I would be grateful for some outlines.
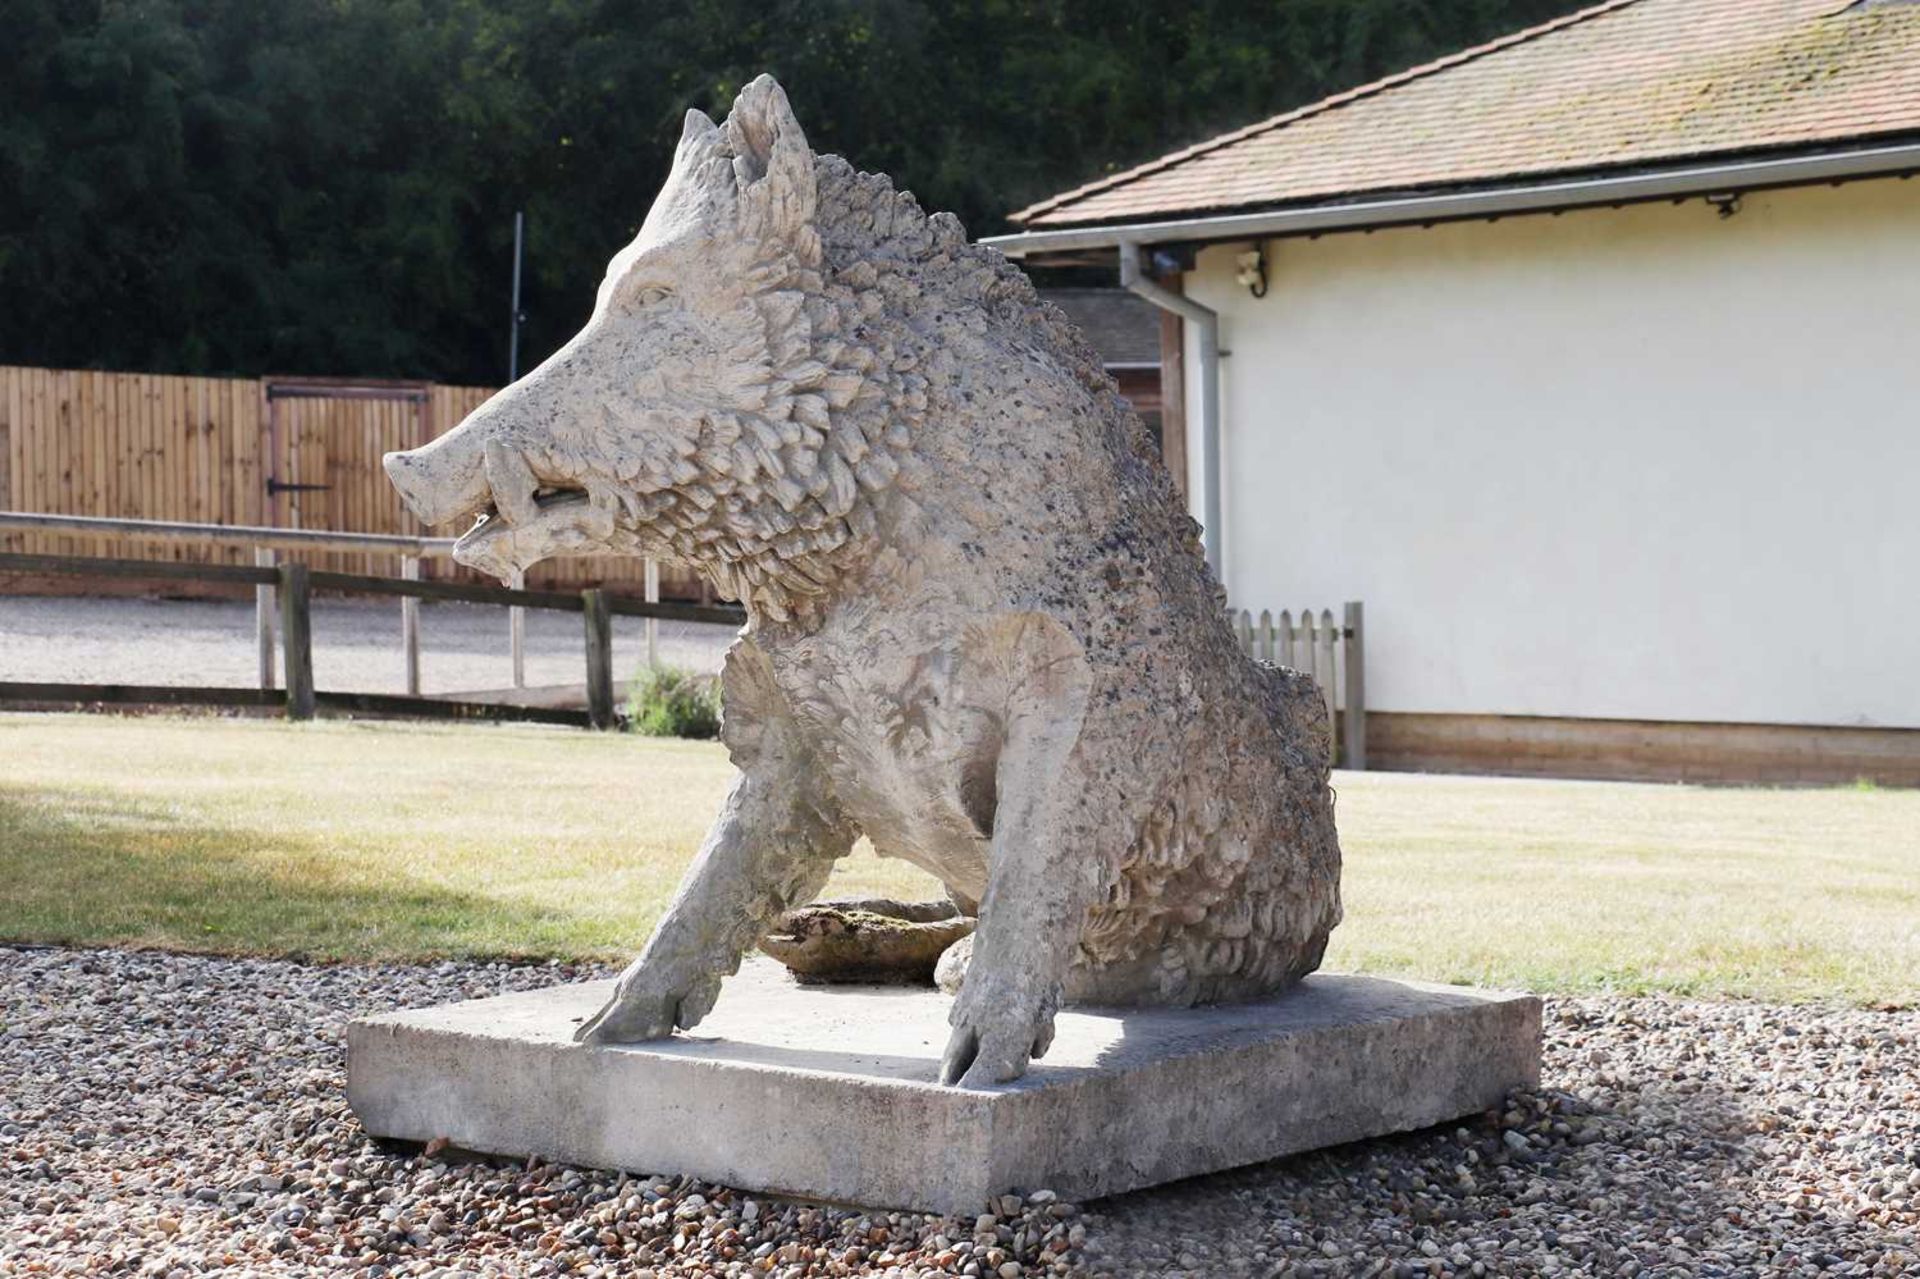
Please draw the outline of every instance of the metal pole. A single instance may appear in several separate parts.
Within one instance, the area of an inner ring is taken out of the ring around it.
[[[513,605],[509,607],[510,645],[512,672],[512,686],[517,689],[526,687],[524,646],[525,634],[525,610],[523,606]],[[510,578],[509,587],[514,590],[524,590],[524,571],[516,569]]]
[[[522,321],[521,301],[522,262],[524,238],[524,212],[516,211],[514,218],[514,242],[512,276],[508,383],[517,382],[518,370],[519,333]]]
[[[246,546],[298,550],[333,550],[427,556],[449,556],[455,539],[251,526],[140,520],[0,511],[0,531],[67,533],[83,536],[154,542],[189,541],[218,546]]]
[[[405,692],[411,696],[419,696],[421,691],[420,666],[420,600],[413,596],[403,596],[401,601],[405,680]],[[421,573],[420,562],[417,557],[407,556],[401,560],[401,578],[407,581],[419,581]]]
[[[273,585],[259,584],[256,588],[256,624],[258,655],[259,687],[264,690],[276,688],[275,615],[277,608],[276,589]],[[275,566],[275,553],[272,548],[260,547],[254,551],[254,561],[257,567],[270,568]]]
[[[1221,467],[1219,314],[1154,282],[1141,270],[1140,245],[1122,240],[1119,246],[1119,278],[1121,286],[1164,310],[1173,312],[1195,325],[1198,339],[1200,408],[1199,453],[1201,483],[1199,519],[1205,556],[1220,583],[1227,582],[1221,508]]]
[[[645,561],[644,574],[644,598],[647,603],[659,603],[659,573],[657,561],[650,558]],[[658,667],[657,641],[658,637],[658,619],[650,617],[645,620],[645,642],[646,664],[650,669]]]

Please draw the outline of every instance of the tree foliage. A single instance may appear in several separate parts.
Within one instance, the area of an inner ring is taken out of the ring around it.
[[[525,353],[539,359],[583,320],[606,259],[635,230],[659,184],[687,107],[723,113],[737,87],[764,69],[782,78],[816,147],[893,175],[932,207],[953,209],[979,235],[1004,229],[1007,211],[1127,164],[1575,6],[1562,0],[500,0],[0,0],[0,323],[0,362],[187,372],[389,375],[487,383],[503,378],[512,211],[529,215]]]

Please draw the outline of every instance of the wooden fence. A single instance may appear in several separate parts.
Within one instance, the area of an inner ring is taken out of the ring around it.
[[[1346,768],[1366,768],[1366,720],[1364,666],[1364,617],[1362,603],[1353,600],[1344,605],[1342,618],[1337,620],[1331,610],[1302,609],[1298,617],[1284,609],[1276,616],[1268,609],[1256,615],[1246,610],[1230,610],[1230,618],[1244,650],[1251,657],[1299,671],[1312,677],[1326,704],[1333,736],[1334,759]]]
[[[98,578],[218,582],[271,590],[277,599],[285,687],[276,689],[268,678],[261,688],[0,681],[0,705],[56,706],[203,705],[280,709],[290,719],[312,719],[317,713],[457,719],[527,720],[608,729],[619,726],[613,668],[611,618],[615,615],[738,626],[744,619],[739,608],[632,600],[596,587],[577,592],[517,590],[455,582],[437,582],[310,570],[304,562],[262,566],[0,553],[0,575],[17,573]],[[316,688],[312,655],[311,596],[314,590],[383,595],[409,601],[432,599],[582,613],[587,705],[585,711],[508,702],[323,690]]]
[[[0,366],[0,511],[415,536],[460,530],[427,530],[402,506],[379,464],[383,452],[419,445],[451,428],[494,393],[492,388],[401,382],[276,378],[254,380]],[[529,572],[528,586],[577,588],[595,585],[636,592],[644,587],[644,562],[620,556],[551,561]],[[98,556],[109,549],[100,538],[0,533],[0,552]],[[367,574],[395,572],[393,555],[329,550],[307,560],[315,570]],[[162,555],[183,562],[245,563],[245,549],[182,545],[169,546]],[[692,574],[666,572],[660,590],[671,597],[700,598],[703,590]],[[425,565],[428,576],[480,581],[478,576],[447,561]]]

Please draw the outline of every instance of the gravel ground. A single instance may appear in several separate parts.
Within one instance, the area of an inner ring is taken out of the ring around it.
[[[631,1177],[382,1146],[365,1138],[343,1106],[341,1025],[357,1013],[525,988],[591,974],[554,966],[331,967],[106,951],[0,950],[0,1274],[678,1275],[1177,1275],[1920,1275],[1920,1013],[1816,1010],[1652,1000],[1551,1000],[1546,1087],[1462,1126],[1352,1146],[1075,1208],[1038,1191],[973,1221],[796,1204],[668,1178]]]
[[[251,602],[0,596],[0,680],[62,682],[253,686],[258,681],[254,614]],[[320,597],[313,604],[314,657],[317,685],[329,691],[404,692],[399,601]],[[508,688],[511,683],[507,611],[503,608],[450,602],[422,602],[422,690],[430,694]],[[530,686],[584,683],[584,639],[579,615],[530,609],[526,625],[526,675]],[[733,633],[729,627],[661,622],[659,647],[662,662],[715,672]],[[623,678],[644,660],[644,621],[616,617],[614,670]]]

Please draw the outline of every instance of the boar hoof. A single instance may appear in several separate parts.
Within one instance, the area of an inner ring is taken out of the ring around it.
[[[694,981],[684,993],[665,993],[623,980],[605,1006],[580,1026],[573,1036],[577,1042],[612,1044],[640,1042],[668,1037],[676,1027],[687,1030],[698,1024],[714,1004],[721,984],[718,976],[707,976]]]

